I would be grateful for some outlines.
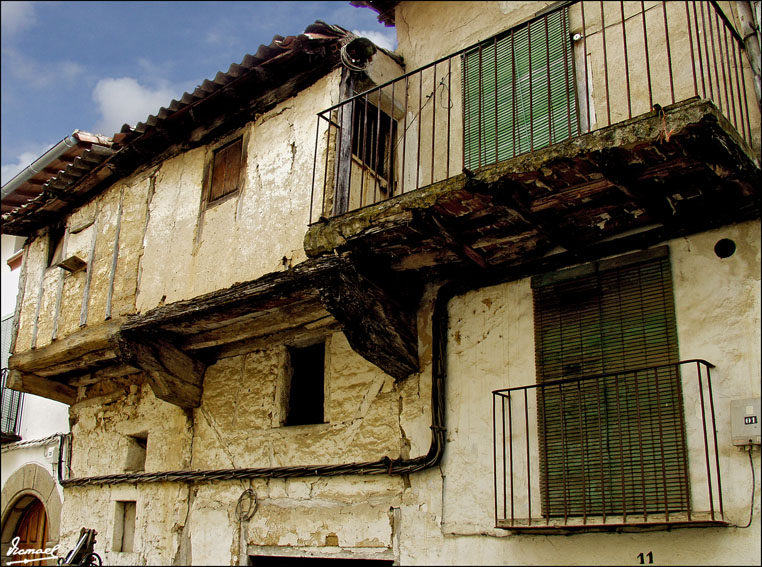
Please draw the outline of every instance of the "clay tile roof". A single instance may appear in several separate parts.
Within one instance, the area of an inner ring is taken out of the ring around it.
[[[212,80],[205,80],[191,93],[187,92],[133,127],[126,124],[110,138],[79,132],[77,149],[64,155],[65,160],[52,164],[20,186],[12,180],[3,187],[2,210],[2,230],[4,234],[27,235],[44,226],[51,223],[118,179],[157,159],[163,159],[202,143],[226,128],[231,129],[253,119],[254,115],[265,111],[300,91],[340,64],[340,46],[355,37],[349,30],[317,20],[297,36],[275,36],[269,45],[260,45],[255,54],[246,54],[240,63],[232,63],[226,72],[219,71]]]

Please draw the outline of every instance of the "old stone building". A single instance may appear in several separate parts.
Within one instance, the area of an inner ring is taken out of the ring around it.
[[[107,564],[264,564],[299,558],[348,558],[400,564],[758,564],[760,560],[759,463],[760,336],[760,142],[759,39],[754,27],[755,2],[404,2],[354,1],[397,29],[398,49],[392,54],[336,26],[317,22],[299,36],[279,38],[137,125],[80,155],[42,186],[19,182],[19,202],[3,215],[3,233],[26,236],[8,384],[68,404],[71,429],[60,530],[62,548],[71,549],[84,526],[99,532],[95,549]]]

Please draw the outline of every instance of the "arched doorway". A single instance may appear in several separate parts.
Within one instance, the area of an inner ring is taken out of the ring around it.
[[[18,537],[18,542],[14,545],[20,550],[25,550],[32,549],[41,550],[45,549],[48,538],[48,521],[46,511],[43,503],[38,499],[34,497],[28,497],[33,500],[26,506],[23,512],[13,535],[13,540]],[[33,555],[25,554],[14,554],[11,559],[11,562],[26,560],[23,565],[45,565],[40,554]],[[41,557],[39,561],[28,561],[37,557]]]
[[[1,492],[1,508],[0,564],[4,565],[13,560],[9,553],[13,539],[18,533],[26,516],[25,524],[38,527],[31,530],[33,536],[45,538],[43,545],[29,544],[21,545],[22,533],[19,537],[19,548],[33,548],[40,549],[51,548],[59,543],[62,502],[56,481],[46,469],[35,463],[27,463],[14,472],[6,481]],[[45,530],[38,529],[42,520],[41,509],[45,514]],[[48,566],[56,564],[51,559],[42,564]],[[25,536],[29,538],[29,533]]]

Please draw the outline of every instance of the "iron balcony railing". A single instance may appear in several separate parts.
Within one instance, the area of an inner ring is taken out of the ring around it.
[[[310,222],[338,215],[441,181],[463,171],[486,166],[696,97],[712,100],[741,136],[752,146],[752,124],[758,120],[758,109],[742,40],[715,2],[576,2],[569,2],[530,21],[351,98],[318,114]],[[664,134],[667,141],[671,133],[665,119]]]
[[[553,381],[493,391],[493,413],[495,526],[519,531],[560,532],[583,529],[614,529],[661,526],[724,525],[719,458],[710,371],[713,365],[703,360],[689,360],[670,364]]]
[[[17,441],[21,438],[20,433],[21,418],[23,402],[23,393],[11,389],[6,386],[6,382],[9,371],[7,367],[2,369],[0,387],[1,409],[0,419],[1,423],[1,438],[3,442]]]

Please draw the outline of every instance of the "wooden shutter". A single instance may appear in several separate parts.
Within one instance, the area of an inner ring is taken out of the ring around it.
[[[464,137],[465,167],[472,169],[496,162],[570,138],[578,134],[577,107],[572,62],[572,48],[569,36],[567,8],[564,8],[478,45],[464,54]]]
[[[233,192],[239,188],[242,150],[242,138],[238,138],[237,140],[215,151],[212,169],[212,177],[209,201],[213,201],[223,196]]]
[[[647,513],[686,510],[688,503],[687,469],[679,372],[673,365],[634,373],[626,371],[679,361],[669,261],[664,248],[607,263],[599,263],[534,280],[536,363],[539,382],[616,372],[601,379],[575,380],[538,389],[538,420],[543,514],[552,516]]]

